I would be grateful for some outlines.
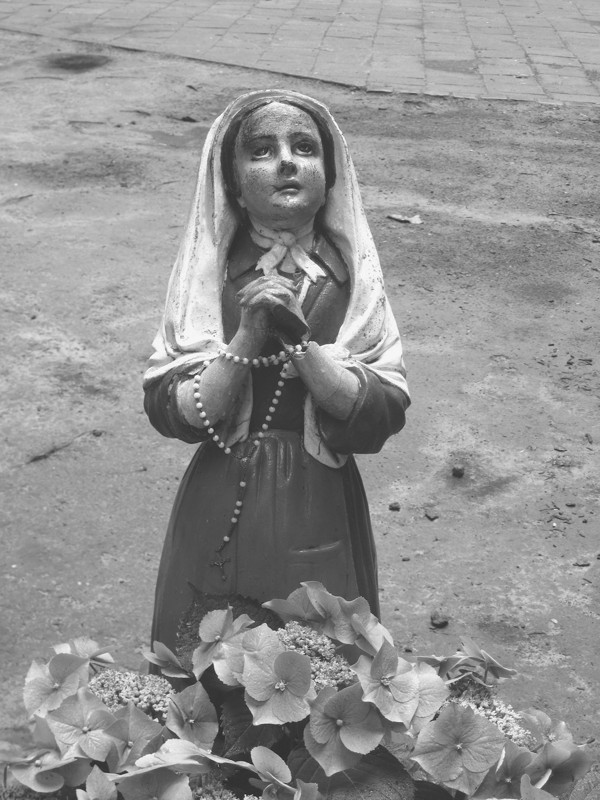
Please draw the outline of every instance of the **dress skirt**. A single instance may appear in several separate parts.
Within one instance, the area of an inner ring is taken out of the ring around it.
[[[306,453],[300,432],[285,430],[269,430],[256,446],[251,440],[234,446],[228,455],[211,441],[201,444],[181,481],[171,516],[158,573],[152,639],[174,649],[180,619],[194,598],[194,588],[210,594],[239,594],[261,601],[286,597],[304,581],[320,581],[332,594],[351,599],[361,595],[367,599],[374,614],[379,615],[376,558],[367,502],[361,479],[352,456],[341,469],[327,467]]]

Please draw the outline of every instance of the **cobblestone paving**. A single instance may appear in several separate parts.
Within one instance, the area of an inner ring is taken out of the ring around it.
[[[0,0],[0,28],[170,54],[215,62],[337,82],[377,91],[392,91],[463,97],[532,100],[542,102],[600,102],[600,0]]]

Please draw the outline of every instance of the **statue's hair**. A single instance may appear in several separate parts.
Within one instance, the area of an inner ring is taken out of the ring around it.
[[[238,197],[240,193],[235,168],[235,146],[237,137],[244,122],[254,111],[275,102],[295,107],[309,115],[316,125],[319,132],[323,149],[326,184],[326,192],[334,185],[336,177],[333,139],[326,122],[314,109],[307,107],[295,99],[293,100],[283,96],[267,99],[262,98],[251,105],[243,109],[231,120],[223,138],[223,143],[221,151],[221,168],[227,191],[232,198]]]

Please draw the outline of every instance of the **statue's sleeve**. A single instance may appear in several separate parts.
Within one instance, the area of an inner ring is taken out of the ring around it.
[[[167,373],[165,376],[146,387],[144,391],[144,408],[153,427],[162,435],[169,438],[176,438],[188,443],[198,443],[206,440],[207,436],[205,432],[188,424],[178,410],[176,399],[177,385],[179,381],[192,379],[188,375]]]
[[[350,417],[345,420],[338,420],[320,408],[317,412],[317,422],[322,439],[329,449],[342,455],[357,453],[378,453],[389,437],[403,429],[405,422],[405,412],[410,404],[410,399],[401,389],[387,382],[371,369],[357,365],[347,367],[358,376],[360,385],[358,395]]]

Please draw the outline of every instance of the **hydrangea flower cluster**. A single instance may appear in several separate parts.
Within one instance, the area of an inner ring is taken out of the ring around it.
[[[355,675],[346,659],[336,653],[336,647],[330,638],[296,621],[290,621],[281,629],[276,632],[287,650],[293,650],[308,656],[311,662],[311,674],[316,690],[319,691],[327,686],[334,687],[347,686],[355,681]]]
[[[20,785],[13,785],[4,788],[0,788],[0,800],[39,800],[40,796],[27,787]],[[59,795],[53,793],[50,795],[44,795],[44,800],[59,800]]]
[[[193,787],[193,800],[238,800],[235,794],[224,786],[219,776],[215,771],[211,771],[208,775],[204,775],[198,782],[197,786]],[[253,796],[252,800],[256,800]]]
[[[455,700],[460,706],[471,708],[475,713],[484,717],[494,724],[505,736],[517,745],[532,748],[535,744],[535,738],[531,732],[523,727],[520,714],[510,705],[500,700],[491,693],[486,696],[462,696]]]
[[[305,582],[285,599],[271,600],[264,606],[279,617],[272,626],[243,613],[236,616],[232,607],[208,611],[198,625],[199,642],[190,654],[191,671],[160,641],[146,657],[168,677],[184,680],[186,688],[174,693],[165,678],[112,669],[113,659],[93,642],[84,638],[57,645],[48,661],[34,660],[25,679],[24,704],[32,719],[35,748],[4,767],[4,779],[25,787],[12,794],[0,793],[0,800],[70,797],[75,787],[78,800],[147,800],[234,800],[251,787],[262,790],[262,799],[317,800],[329,784],[323,780],[352,769],[352,783],[363,794],[380,794],[380,786],[397,788],[400,797],[413,797],[416,775],[424,774],[436,797],[493,798],[520,797],[524,800],[551,800],[565,795],[591,768],[591,755],[575,742],[567,727],[536,708],[519,713],[496,697],[495,685],[514,673],[466,638],[453,656],[420,656],[415,664],[400,657],[389,633],[370,610],[364,597],[349,601],[333,595],[319,582]]]
[[[121,671],[110,669],[105,669],[100,672],[89,681],[88,687],[110,710],[114,710],[131,702],[145,713],[156,719],[164,720],[167,714],[170,697],[173,691],[169,682],[163,677],[152,675],[143,675],[129,671]]]

